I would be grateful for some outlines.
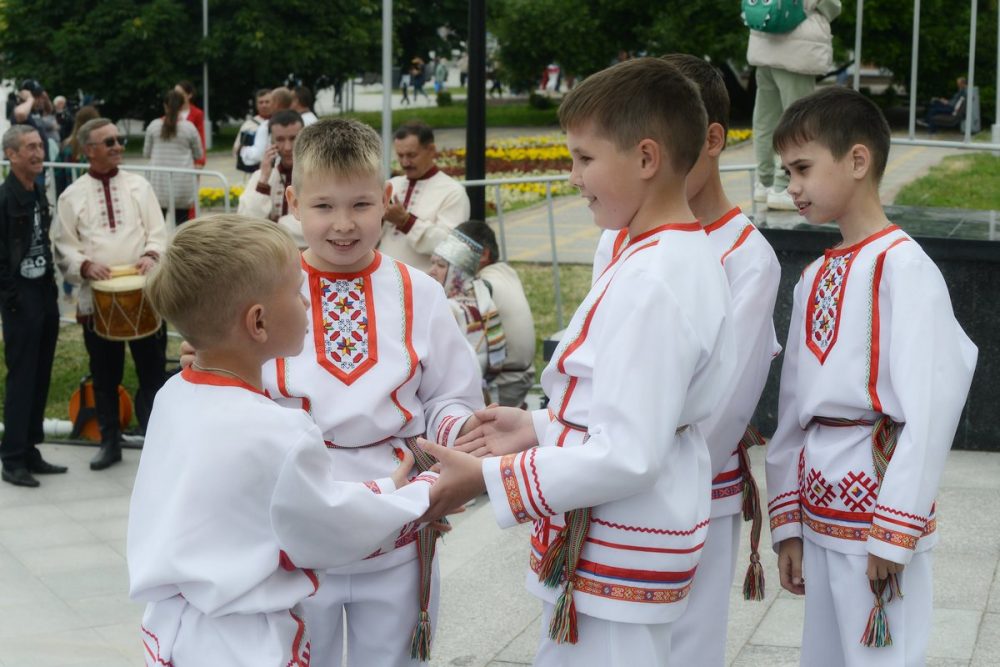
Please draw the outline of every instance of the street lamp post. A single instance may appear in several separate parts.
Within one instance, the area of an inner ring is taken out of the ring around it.
[[[207,150],[212,149],[212,127],[210,118],[209,103],[209,83],[208,64],[206,59],[203,63],[203,80],[204,100],[203,98],[204,109],[205,141]],[[203,0],[203,38],[207,41],[208,33],[208,0]]]

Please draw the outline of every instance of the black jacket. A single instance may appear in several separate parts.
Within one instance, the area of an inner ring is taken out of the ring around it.
[[[26,190],[11,170],[0,188],[0,303],[9,308],[17,308],[17,284],[21,262],[25,257],[30,246],[33,231],[36,196],[41,212],[41,223],[43,238],[48,239],[52,218],[52,214],[44,191],[36,185],[33,191]]]

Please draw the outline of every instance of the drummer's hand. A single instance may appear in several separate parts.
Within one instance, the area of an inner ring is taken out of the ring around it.
[[[111,270],[109,266],[96,262],[90,261],[82,271],[83,277],[89,280],[106,280],[111,278],[112,276]]]
[[[195,356],[196,350],[190,343],[185,340],[183,340],[180,345],[179,354],[179,361],[181,368],[187,368],[191,366],[195,360]]]
[[[145,275],[155,267],[156,261],[152,257],[146,256],[142,256],[135,265],[137,270],[140,275]]]

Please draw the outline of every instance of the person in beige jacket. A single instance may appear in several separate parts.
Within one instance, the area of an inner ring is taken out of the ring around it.
[[[804,0],[805,20],[788,33],[772,33],[750,30],[747,52],[747,63],[756,68],[756,83],[757,89],[753,114],[753,137],[755,157],[757,165],[757,180],[754,191],[754,201],[766,202],[769,209],[792,210],[796,208],[786,190],[788,180],[784,173],[775,169],[775,155],[772,145],[773,132],[783,111],[795,101],[815,91],[816,76],[831,71],[833,62],[831,23],[841,13],[841,0]]]

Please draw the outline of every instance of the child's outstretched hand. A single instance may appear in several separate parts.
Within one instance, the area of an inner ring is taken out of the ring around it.
[[[420,521],[434,521],[447,514],[452,513],[467,502],[485,492],[486,488],[482,473],[482,462],[471,455],[438,445],[418,437],[418,444],[429,454],[438,459],[439,477],[430,490],[430,507]]]
[[[901,573],[904,569],[904,565],[877,556],[872,554],[868,555],[867,575],[870,581],[883,580],[887,579],[890,574],[896,574]]]
[[[779,544],[778,565],[780,583],[783,588],[796,595],[805,595],[805,584],[802,574],[803,544],[801,538],[789,538],[784,540]]]
[[[390,476],[394,483],[397,490],[407,485],[409,482],[408,474],[412,470],[415,463],[415,458],[412,452],[405,447],[401,447],[396,453],[400,460],[398,465],[394,472]]]
[[[458,437],[455,443],[455,449],[479,457],[504,455],[523,451],[537,444],[537,440],[530,412],[511,407],[500,407],[493,405],[485,409],[475,412],[468,422],[476,421],[472,428]]]

